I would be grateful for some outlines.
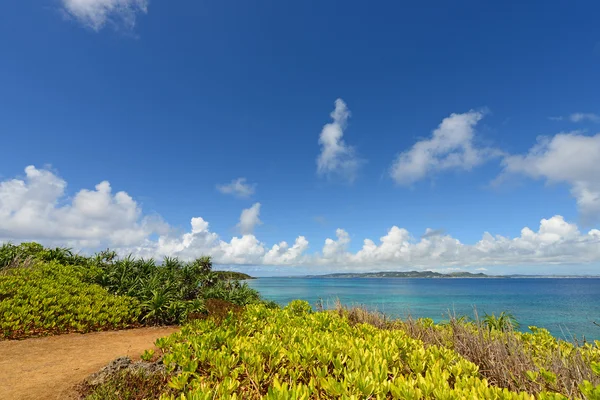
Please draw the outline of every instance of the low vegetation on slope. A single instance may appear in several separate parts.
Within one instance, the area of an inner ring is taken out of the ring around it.
[[[231,313],[225,318],[193,321],[171,336],[157,341],[164,371],[161,375],[143,377],[120,374],[97,390],[105,396],[118,388],[120,393],[129,393],[128,399],[138,399],[134,385],[151,385],[154,394],[164,400],[243,399],[474,399],[600,399],[600,350],[597,343],[580,347],[553,339],[547,331],[533,328],[528,334],[513,332],[507,324],[500,325],[497,321],[476,322],[454,319],[438,326],[429,320],[391,321],[364,310],[339,308],[332,311],[313,312],[305,301],[295,301],[282,309],[269,308],[261,304],[247,306],[243,312]]]
[[[184,324],[180,332],[157,341],[158,353],[150,351],[143,355],[155,372],[135,376],[124,370],[99,386],[86,391],[90,399],[141,399],[140,393],[165,400],[218,399],[385,399],[600,399],[600,342],[577,345],[556,339],[543,329],[530,327],[527,333],[515,331],[516,321],[506,313],[473,321],[458,317],[437,325],[430,319],[389,320],[382,315],[359,308],[348,309],[338,304],[337,309],[313,311],[308,303],[296,300],[283,309],[261,300],[257,292],[237,280],[231,280],[213,271],[209,257],[187,262],[166,258],[162,263],[129,257],[121,258],[109,250],[88,258],[76,255],[65,249],[46,249],[35,243],[0,246],[0,327],[3,338],[16,338],[65,332],[112,329],[144,324]]]
[[[221,299],[240,306],[260,302],[260,295],[230,274],[223,274],[213,271],[210,258],[203,257],[190,262],[183,262],[174,258],[165,258],[160,265],[156,261],[129,257],[119,258],[115,252],[105,251],[88,258],[74,254],[68,249],[48,249],[36,243],[24,243],[19,245],[5,244],[0,247],[0,327],[3,338],[13,339],[39,335],[69,332],[84,332],[120,328],[136,325],[163,325],[184,323],[188,318],[201,316],[207,312],[205,300],[210,299]]]
[[[0,276],[0,331],[3,337],[10,339],[47,334],[53,334],[71,332],[84,332],[123,328],[136,324],[140,310],[139,301],[130,297],[113,295],[99,285],[91,284],[85,281],[84,271],[77,267],[65,266],[52,262],[11,269]]]

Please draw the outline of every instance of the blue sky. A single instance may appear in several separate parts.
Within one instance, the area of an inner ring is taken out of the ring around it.
[[[400,269],[473,270],[484,268],[490,273],[598,272],[600,264],[600,134],[600,32],[596,19],[600,6],[595,2],[502,2],[427,2],[422,4],[346,2],[177,2],[134,0],[25,0],[0,4],[0,126],[3,147],[0,168],[0,241],[34,240],[89,251],[108,246],[141,255],[193,257],[209,253],[220,265],[267,275],[344,270]],[[248,187],[240,193],[217,189],[241,178]],[[199,218],[196,230],[190,231],[190,219]],[[522,235],[527,226],[535,236]],[[495,237],[484,241],[485,231]]]

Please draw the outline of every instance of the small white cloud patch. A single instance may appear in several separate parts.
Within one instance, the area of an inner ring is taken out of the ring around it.
[[[317,173],[322,176],[337,176],[349,182],[354,182],[359,168],[363,161],[357,157],[356,153],[353,147],[347,145],[343,139],[344,131],[346,128],[348,120],[351,114],[345,102],[341,98],[335,101],[335,110],[330,114],[333,122],[326,124],[321,131],[319,138],[319,143],[321,147],[321,152],[317,159]]]
[[[569,119],[573,122],[582,122],[587,121],[596,122],[596,123],[600,122],[600,116],[596,114],[592,113],[574,113],[569,116]]]
[[[61,0],[65,11],[84,25],[96,31],[101,30],[107,22],[113,22],[117,24],[122,24],[126,29],[131,29],[135,26],[137,14],[147,12],[148,4],[148,0]]]
[[[244,198],[253,195],[255,192],[256,184],[248,184],[246,178],[242,178],[235,179],[228,184],[217,185],[217,190],[224,194],[232,194],[232,195]]]
[[[263,224],[261,223],[263,222],[259,219],[261,203],[255,203],[252,207],[243,210],[240,217],[240,220],[237,226],[240,231],[243,235],[247,235],[252,233],[257,225]]]

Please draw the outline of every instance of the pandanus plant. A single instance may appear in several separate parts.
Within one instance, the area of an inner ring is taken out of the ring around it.
[[[131,255],[120,258],[114,251],[106,250],[91,257],[85,257],[75,254],[68,248],[47,249],[36,243],[25,243],[18,245],[7,244],[0,246],[0,269],[5,273],[8,269],[3,267],[14,265],[21,266],[25,259],[44,264],[49,263],[73,266],[84,282],[98,284],[113,295],[133,297],[142,304],[140,319],[147,323],[157,324],[162,323],[183,323],[190,312],[195,313],[202,312],[204,298],[216,298],[230,301],[242,305],[259,301],[258,293],[235,280],[223,281],[219,274],[212,271],[212,262],[210,257],[201,257],[189,262],[184,262],[175,257],[165,257],[160,264],[151,259],[136,258]]]
[[[515,330],[519,328],[519,324],[513,314],[506,312],[502,312],[496,317],[493,313],[490,315],[486,313],[482,321],[484,326],[491,330],[504,331]]]

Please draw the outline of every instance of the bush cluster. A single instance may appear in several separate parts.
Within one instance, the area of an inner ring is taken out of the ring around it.
[[[240,306],[260,301],[259,293],[236,280],[222,279],[222,275],[212,270],[212,265],[210,257],[203,257],[190,262],[183,262],[175,258],[165,258],[160,266],[152,259],[137,259],[132,257],[118,258],[114,252],[106,251],[96,255],[89,262],[98,270],[94,281],[115,294],[134,297],[140,301],[142,309],[142,322],[149,324],[175,324],[184,322],[189,314],[205,313],[206,309],[204,303],[204,299],[215,298],[225,300]]]
[[[182,324],[192,315],[196,317],[206,314],[205,300],[216,298],[241,306],[262,301],[257,292],[234,278],[241,275],[220,273],[213,270],[210,257],[202,257],[190,262],[183,262],[175,258],[166,258],[159,264],[153,260],[130,257],[119,258],[116,253],[108,250],[89,257],[74,254],[71,250],[62,248],[48,249],[36,243],[23,243],[19,245],[5,244],[0,247],[0,319],[4,338],[11,338],[73,331],[82,332],[93,330],[119,328],[134,324],[157,325]]]
[[[570,398],[546,386],[535,394],[524,390],[513,390],[492,384],[484,375],[477,364],[468,360],[452,348],[427,343],[414,337],[400,326],[381,328],[357,321],[352,322],[347,316],[336,312],[312,312],[307,302],[295,301],[283,309],[270,309],[262,304],[248,306],[243,314],[230,316],[218,322],[211,319],[193,322],[183,327],[182,331],[157,341],[157,345],[163,354],[163,362],[172,375],[168,385],[172,394],[163,394],[162,399],[364,399],[368,398],[429,399],[535,399],[599,398],[600,387],[587,380],[579,383],[579,391]],[[552,373],[531,370],[531,379],[552,380]],[[598,353],[598,348],[593,346],[592,352]],[[439,326],[443,331],[450,328]]]
[[[87,332],[91,331],[124,328],[137,323],[140,310],[140,303],[132,297],[111,295],[105,288],[85,281],[85,271],[78,267],[65,266],[53,262],[43,263],[25,268],[16,268],[0,275],[0,330],[4,338],[13,339],[39,335],[72,332]]]

